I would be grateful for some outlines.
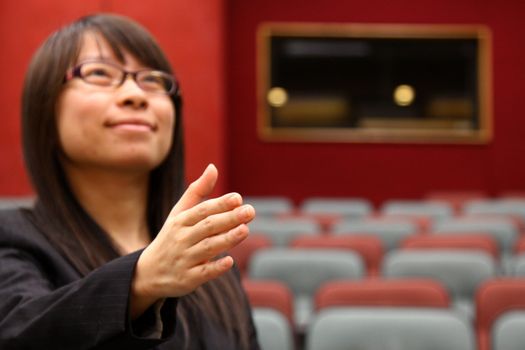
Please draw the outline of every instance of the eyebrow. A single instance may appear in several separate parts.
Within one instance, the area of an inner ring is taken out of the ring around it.
[[[90,60],[97,60],[110,61],[114,61],[110,57],[104,56],[101,54],[97,55],[95,55],[79,56],[79,61]]]
[[[87,61],[94,61],[98,60],[107,62],[112,63],[118,65],[123,65],[123,63],[111,57],[103,56],[101,53],[100,55],[96,55],[80,56],[77,60],[76,64],[78,64]]]

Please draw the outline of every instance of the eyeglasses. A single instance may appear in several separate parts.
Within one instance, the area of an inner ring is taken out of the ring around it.
[[[164,94],[175,94],[178,89],[178,84],[174,76],[162,71],[150,69],[145,69],[133,72],[127,71],[120,66],[109,62],[95,60],[91,61],[86,61],[79,64],[70,70],[66,76],[65,82],[77,77],[80,78],[85,82],[89,84],[101,86],[113,86],[117,87],[123,84],[128,76],[131,76],[137,85],[143,90],[148,92]]]

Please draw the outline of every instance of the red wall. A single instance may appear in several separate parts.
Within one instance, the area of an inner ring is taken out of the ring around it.
[[[307,1],[301,0],[230,0],[228,4],[228,132],[229,187],[246,194],[257,195],[286,195],[297,201],[312,195],[368,197],[377,203],[388,198],[417,198],[432,190],[480,190],[496,195],[505,190],[525,190],[525,121],[522,104],[525,94],[523,79],[525,75],[525,27],[522,20],[525,15],[525,2],[518,0],[495,1],[491,0],[405,0],[391,1],[373,0],[363,1],[341,0]],[[265,21],[393,23],[485,24],[491,28],[493,35],[493,84],[494,138],[488,145],[417,145],[411,144],[304,143],[264,142],[258,139],[256,132],[256,56],[255,35],[258,24]]]
[[[19,96],[24,72],[32,53],[44,38],[57,27],[81,15],[98,11],[109,11],[130,15],[150,29],[166,51],[182,82],[185,98],[185,111],[188,179],[196,178],[208,162],[215,162],[222,173],[218,191],[234,190],[253,195],[287,195],[298,201],[310,195],[344,196],[365,196],[377,202],[394,197],[418,197],[430,190],[482,190],[494,195],[506,190],[525,190],[525,168],[523,164],[525,121],[521,116],[525,54],[524,44],[525,28],[521,23],[525,10],[525,3],[520,0],[401,0],[394,2],[375,0],[362,1],[344,0],[307,1],[299,0],[150,0],[146,2],[117,0],[79,1],[57,0],[20,0],[0,2],[0,40],[3,50],[0,60],[0,70],[4,84],[0,85],[0,110],[3,126],[0,130],[0,195],[28,194],[30,189],[24,170],[19,144]],[[264,21],[300,21],[378,23],[472,23],[489,25],[493,33],[493,75],[494,139],[489,145],[454,145],[279,143],[261,142],[256,135],[255,66],[255,32],[258,24]]]
[[[53,30],[83,15],[101,11],[120,13],[134,18],[144,25],[155,35],[167,54],[182,84],[185,103],[186,150],[187,178],[193,179],[200,175],[208,163],[213,162],[218,166],[221,176],[217,189],[218,194],[224,190],[227,174],[224,149],[225,102],[224,81],[224,0],[150,0],[146,1],[104,0],[77,1],[61,0],[7,0],[0,3],[0,40],[2,47],[0,58],[0,72],[3,82],[0,86],[0,113],[2,120],[0,131],[0,196],[30,194],[31,189],[25,174],[19,143],[19,101],[25,69],[34,51]]]

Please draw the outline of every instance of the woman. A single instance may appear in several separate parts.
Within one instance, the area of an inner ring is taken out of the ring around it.
[[[183,193],[183,147],[180,91],[166,58],[154,40],[142,27],[123,17],[112,15],[95,15],[83,18],[54,33],[36,53],[27,73],[23,95],[22,123],[24,156],[38,199],[33,210],[14,210],[0,213],[0,348],[93,349],[245,349],[258,348],[248,305],[231,258],[224,253],[248,236],[247,224],[255,215],[253,208],[242,204],[241,196],[235,193],[204,200],[212,191],[218,174],[213,164]]]

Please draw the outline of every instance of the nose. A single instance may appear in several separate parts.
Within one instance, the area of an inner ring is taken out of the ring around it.
[[[136,82],[131,75],[128,75],[122,84],[119,88],[119,104],[123,107],[127,107],[135,109],[146,109],[148,106],[148,101],[146,97],[146,93],[138,86]]]

